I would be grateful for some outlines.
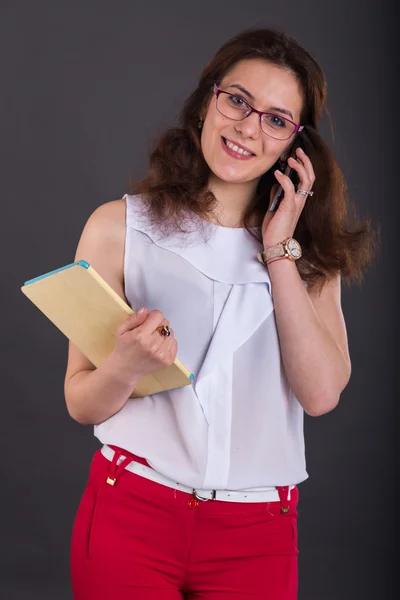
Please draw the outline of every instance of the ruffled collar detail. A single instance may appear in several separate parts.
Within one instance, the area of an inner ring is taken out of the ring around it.
[[[263,283],[268,285],[268,290],[271,294],[271,283],[267,269],[256,258],[261,249],[261,244],[244,229],[221,227],[198,218],[199,229],[195,228],[188,233],[182,234],[178,232],[167,237],[164,236],[150,224],[139,196],[133,196],[125,195],[127,206],[127,225],[145,234],[158,246],[180,256],[209,278],[215,281],[232,285],[254,283]]]

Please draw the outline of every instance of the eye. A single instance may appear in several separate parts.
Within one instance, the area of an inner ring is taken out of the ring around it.
[[[238,108],[248,108],[248,106],[246,102],[240,96],[234,95],[228,95],[228,101],[234,106]]]
[[[273,127],[276,128],[283,128],[287,127],[287,123],[286,120],[277,115],[273,114],[265,114],[264,113],[263,118],[268,125]]]

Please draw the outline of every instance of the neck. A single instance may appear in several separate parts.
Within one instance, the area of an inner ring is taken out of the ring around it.
[[[208,188],[214,195],[217,201],[217,205],[215,209],[213,217],[211,221],[219,225],[232,228],[238,227],[243,227],[244,218],[250,204],[255,194],[258,181],[247,182],[243,183],[231,183],[221,180],[214,176],[210,176]],[[255,226],[259,223],[251,223],[251,226]]]

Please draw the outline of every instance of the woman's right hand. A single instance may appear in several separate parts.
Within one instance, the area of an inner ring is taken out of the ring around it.
[[[170,324],[159,310],[154,310],[149,312],[147,308],[143,308],[128,317],[117,330],[115,347],[113,351],[114,359],[119,378],[123,381],[135,385],[140,378],[172,364],[176,358],[178,345],[172,328],[170,336],[162,336],[156,327]]]

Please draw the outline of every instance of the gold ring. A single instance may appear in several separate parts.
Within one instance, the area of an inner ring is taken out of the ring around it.
[[[162,325],[164,326],[157,327],[157,331],[159,331],[160,335],[164,337],[168,337],[172,334],[168,325]]]

